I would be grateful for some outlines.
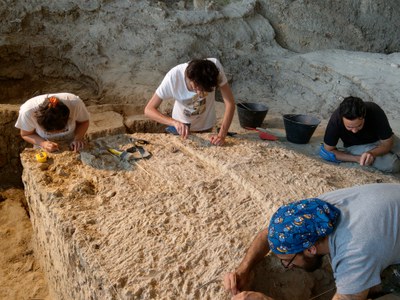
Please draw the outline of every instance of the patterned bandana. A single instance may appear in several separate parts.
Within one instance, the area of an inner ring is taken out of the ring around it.
[[[268,240],[270,248],[275,254],[292,254],[299,253],[313,245],[320,238],[327,236],[332,232],[340,214],[340,210],[328,203],[317,198],[310,198],[285,205],[279,208],[272,217],[270,223],[268,232]]]

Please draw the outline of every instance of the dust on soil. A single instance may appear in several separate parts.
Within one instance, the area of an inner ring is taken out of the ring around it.
[[[269,217],[280,205],[289,201],[311,197],[336,189],[368,183],[385,182],[399,182],[398,178],[369,169],[363,169],[349,165],[340,166],[323,162],[311,151],[307,154],[297,151],[295,146],[281,139],[277,142],[261,141],[256,133],[240,131],[238,135],[228,139],[224,147],[211,147],[208,141],[211,134],[193,134],[187,141],[172,135],[138,133],[131,135],[110,136],[92,141],[86,150],[75,156],[68,151],[53,155],[52,163],[44,168],[42,176],[49,190],[56,189],[58,195],[69,195],[62,202],[65,220],[73,220],[76,236],[90,236],[96,250],[95,256],[106,264],[108,260],[115,262],[106,270],[111,282],[123,281],[135,296],[147,299],[186,297],[196,299],[222,299],[226,297],[220,280],[223,273],[237,266],[254,235],[267,224]],[[322,270],[309,274],[299,270],[284,271],[274,257],[268,256],[257,270],[256,289],[266,292],[281,299],[308,299],[333,288],[333,280],[327,264]],[[122,162],[111,155],[104,149],[99,151],[99,145],[105,145],[120,149],[130,147],[130,137],[145,139],[151,143],[145,148],[152,153],[151,158],[136,161],[133,165]],[[27,160],[33,160],[32,150],[22,154]],[[315,149],[315,139],[304,149]],[[48,205],[61,205],[57,201]]]

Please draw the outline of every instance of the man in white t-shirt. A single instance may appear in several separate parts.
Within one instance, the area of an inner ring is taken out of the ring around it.
[[[145,115],[150,118],[158,122],[175,128],[176,132],[184,138],[188,137],[190,131],[197,132],[202,132],[211,131],[216,122],[215,101],[215,89],[219,86],[225,106],[225,111],[222,123],[219,132],[211,137],[211,143],[215,145],[222,145],[224,142],[233,118],[235,107],[234,98],[221,64],[216,58],[210,58],[209,59],[193,60],[188,63],[181,64],[173,68],[168,72],[145,108]],[[168,100],[170,99],[175,100],[172,117],[166,116],[159,111],[159,107],[163,100]]]
[[[258,262],[271,250],[281,261],[284,268],[298,267],[310,271],[316,270],[321,264],[323,255],[329,255],[336,284],[336,292],[332,299],[337,300],[348,300],[352,299],[365,300],[374,292],[400,292],[400,276],[398,276],[400,263],[400,184],[370,184],[332,191],[318,197],[297,201],[280,207],[273,215],[268,227],[261,231],[256,237],[250,246],[243,260],[235,271],[225,275],[224,284],[227,291],[231,292],[233,300],[245,299],[250,300],[270,300],[273,299],[260,293],[251,291],[250,284],[252,271]],[[386,278],[382,275],[387,268],[392,269],[393,278]]]
[[[46,151],[51,152],[59,150],[59,144],[55,141],[70,141],[71,150],[78,151],[84,147],[84,136],[89,126],[89,114],[83,102],[78,96],[68,93],[59,93],[57,94],[49,94],[37,96],[26,101],[20,108],[19,115],[15,126],[20,129],[21,137],[27,142],[40,147]]]

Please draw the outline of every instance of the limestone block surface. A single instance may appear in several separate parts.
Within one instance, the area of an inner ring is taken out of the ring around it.
[[[275,209],[289,199],[300,199],[350,185],[371,182],[399,182],[396,178],[355,168],[348,168],[343,173],[343,167],[332,165],[290,149],[290,145],[285,141],[266,142],[259,139],[256,133],[241,131],[234,137],[228,137],[224,147],[211,146],[209,140],[211,133],[193,134],[186,140],[174,135],[144,133],[124,134],[95,139],[79,154],[69,151],[50,153],[47,163],[37,163],[34,149],[27,149],[20,155],[24,167],[23,180],[35,238],[35,252],[44,267],[53,299],[224,299],[226,295],[220,280],[223,273],[235,268],[255,235],[268,221]],[[305,273],[299,270],[284,271],[275,257],[269,255],[257,272],[257,289],[285,300],[304,300],[332,288],[333,280],[328,267],[313,273]],[[134,146],[132,138],[145,140],[150,143],[142,146],[152,155],[148,159],[130,160],[121,159],[106,151],[108,147],[127,151]],[[264,281],[272,275],[274,280]]]
[[[90,124],[87,133],[88,138],[91,139],[107,135],[113,135],[123,133],[125,133],[126,130],[124,125],[123,116],[118,113],[114,111],[101,111],[103,112],[91,113],[90,118]]]

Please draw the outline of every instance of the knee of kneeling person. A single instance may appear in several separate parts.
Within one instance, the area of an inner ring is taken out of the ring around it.
[[[389,153],[382,156],[380,156],[376,157],[374,162],[372,166],[373,167],[378,170],[387,173],[396,173],[400,172],[400,161],[399,157],[395,154],[391,153]]]
[[[400,160],[398,159],[397,158],[393,164],[393,167],[391,172],[393,173],[397,173],[400,172]]]
[[[400,162],[399,158],[395,155],[386,155],[381,157],[377,157],[373,165],[373,167],[383,172],[390,173],[396,173],[400,172]]]

